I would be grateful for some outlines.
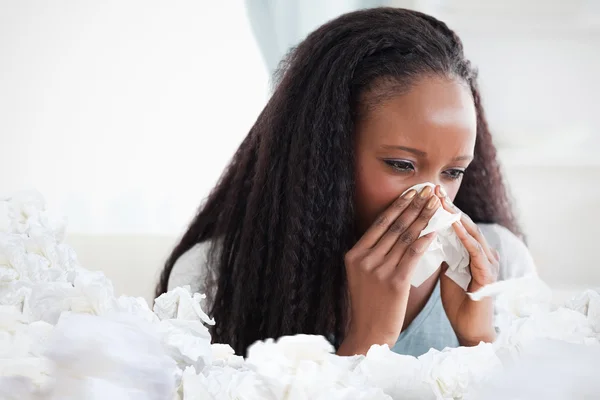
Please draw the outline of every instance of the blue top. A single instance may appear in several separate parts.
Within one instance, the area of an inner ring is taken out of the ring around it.
[[[440,280],[438,279],[435,287],[424,307],[414,320],[401,332],[397,341],[391,350],[399,354],[410,355],[417,357],[428,352],[430,348],[441,350],[447,347],[459,347],[459,342],[448,319],[442,304],[440,293]]]

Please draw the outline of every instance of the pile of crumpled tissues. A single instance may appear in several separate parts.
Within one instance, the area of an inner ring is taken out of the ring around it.
[[[204,399],[309,399],[313,400],[402,399],[458,399],[481,398],[519,398],[525,389],[532,398],[585,398],[587,394],[600,392],[595,374],[600,368],[600,357],[591,357],[600,347],[600,293],[588,290],[560,307],[553,304],[550,291],[539,281],[527,278],[485,289],[495,293],[500,335],[495,343],[440,351],[432,350],[419,358],[394,354],[386,346],[373,346],[366,356],[338,357],[324,337],[299,335],[254,343],[245,359],[235,355],[229,345],[213,344],[207,326],[215,323],[202,310],[202,294],[190,293],[189,288],[178,288],[159,297],[151,309],[143,299],[116,295],[110,282],[101,272],[92,272],[79,265],[74,250],[64,243],[65,222],[51,219],[40,194],[27,192],[0,200],[0,399],[113,399],[189,400]],[[542,366],[536,378],[524,379],[518,367],[526,364],[528,373],[537,367]],[[515,386],[503,384],[508,378]],[[514,377],[520,376],[521,387]]]

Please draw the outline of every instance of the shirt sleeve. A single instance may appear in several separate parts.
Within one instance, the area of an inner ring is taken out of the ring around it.
[[[510,231],[504,227],[496,224],[481,224],[480,227],[489,245],[496,249],[500,255],[500,263],[499,280],[505,280],[517,278],[526,276],[537,275],[537,271],[534,260],[526,245],[515,235]]]
[[[208,258],[209,242],[205,242],[197,244],[182,255],[178,259],[175,263],[171,272],[168,283],[168,290],[187,285],[190,286],[192,293],[205,293],[205,283],[208,271]]]

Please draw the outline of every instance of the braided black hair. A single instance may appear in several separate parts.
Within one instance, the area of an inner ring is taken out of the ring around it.
[[[419,78],[428,75],[453,76],[470,86],[477,112],[477,134],[474,160],[465,175],[455,203],[476,222],[499,223],[519,235],[519,229],[510,207],[476,83],[476,73],[464,55],[461,40],[444,23],[422,13],[403,9],[377,8],[346,14],[324,25],[311,34],[282,62],[275,91],[225,172],[167,261],[157,289],[157,295],[166,291],[170,273],[177,259],[195,244],[209,240],[220,245],[211,251],[209,285],[217,288],[210,312],[217,322],[212,331],[213,341],[230,344],[238,354],[245,354],[247,347],[257,340],[291,334],[305,333],[344,338],[348,301],[343,255],[354,245],[354,169],[353,140],[356,118],[364,107],[374,107],[385,98],[406,90]]]

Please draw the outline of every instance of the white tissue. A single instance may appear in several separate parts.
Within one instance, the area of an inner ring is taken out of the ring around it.
[[[470,271],[468,267],[470,259],[466,249],[455,232],[452,226],[455,222],[460,221],[461,214],[453,214],[440,207],[433,216],[424,230],[421,232],[420,237],[433,232],[437,233],[436,237],[429,247],[417,266],[411,280],[411,285],[418,287],[434,273],[438,270],[443,262],[447,263],[449,267],[445,274],[466,291],[471,279]],[[414,186],[406,190],[405,193],[412,189],[419,192],[426,186],[435,187],[433,183],[423,183]]]

